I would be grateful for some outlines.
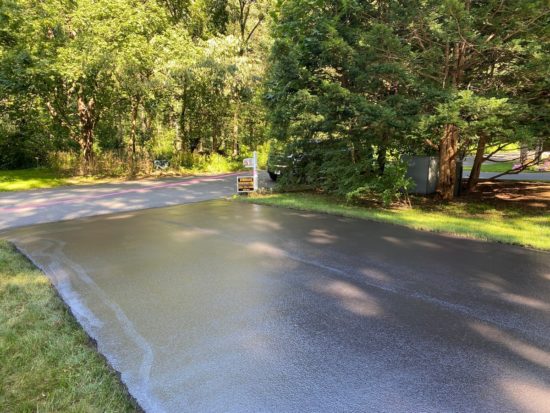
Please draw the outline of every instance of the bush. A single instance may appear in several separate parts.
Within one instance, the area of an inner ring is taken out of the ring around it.
[[[386,166],[383,174],[371,178],[363,185],[346,194],[347,199],[351,201],[359,201],[366,200],[382,202],[383,206],[388,206],[396,202],[408,197],[408,192],[411,188],[413,184],[411,178],[406,178],[407,165],[399,161],[394,161]]]
[[[287,146],[286,152],[282,158],[291,159],[288,163],[286,171],[278,182],[281,189],[287,190],[293,187],[307,187],[346,198],[350,202],[364,201],[379,202],[387,206],[406,197],[412,181],[406,177],[407,166],[397,159],[393,159],[387,162],[383,171],[380,171],[379,166],[373,156],[374,150],[367,148],[362,150],[352,149],[340,142],[326,141],[304,145],[295,144]]]

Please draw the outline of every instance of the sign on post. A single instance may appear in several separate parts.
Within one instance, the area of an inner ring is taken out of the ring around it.
[[[237,179],[237,189],[238,193],[247,193],[254,192],[255,188],[254,181],[254,177],[252,176],[238,176]]]
[[[253,176],[241,176],[237,177],[237,193],[248,193],[256,191],[258,188],[257,160],[257,154],[255,150],[252,158],[245,158],[243,161],[243,166],[247,168],[253,168]]]

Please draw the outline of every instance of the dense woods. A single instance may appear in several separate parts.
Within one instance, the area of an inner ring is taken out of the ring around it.
[[[474,187],[487,154],[510,142],[541,149],[549,135],[549,3],[545,0],[335,0],[47,0],[3,0],[0,5],[0,168],[18,168],[38,165],[68,165],[83,172],[94,172],[101,166],[126,172],[149,167],[154,159],[167,159],[174,165],[190,167],[207,159],[234,160],[272,140],[282,152],[307,154],[307,160],[289,179],[353,197],[381,193],[391,197],[407,185],[400,156],[407,154],[432,154],[440,157],[438,194],[445,199],[452,198],[457,162],[467,154],[476,155],[469,187]]]
[[[52,155],[61,152],[78,154],[76,161],[84,170],[93,169],[94,160],[113,154],[124,159],[123,164],[138,167],[139,160],[166,159],[183,164],[195,162],[192,154],[216,154],[235,156],[264,141],[265,129],[260,85],[269,47],[265,18],[267,4],[249,0],[161,1],[107,0],[51,1],[4,1],[0,9],[1,78],[0,167],[7,168],[31,166],[37,161],[53,162]]]

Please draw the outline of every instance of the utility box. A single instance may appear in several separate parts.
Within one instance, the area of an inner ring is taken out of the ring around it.
[[[408,165],[407,174],[406,176],[412,179],[415,185],[410,192],[420,194],[430,194],[435,193],[438,180],[439,166],[439,160],[437,156],[406,156],[402,158]]]

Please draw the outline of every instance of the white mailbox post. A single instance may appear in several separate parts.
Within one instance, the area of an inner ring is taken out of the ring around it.
[[[258,189],[258,184],[257,161],[257,153],[255,150],[252,158],[245,158],[243,161],[243,166],[247,168],[253,168],[253,173],[252,177],[246,176],[237,176],[237,193],[247,193],[255,191]],[[249,184],[252,179],[252,185]]]

